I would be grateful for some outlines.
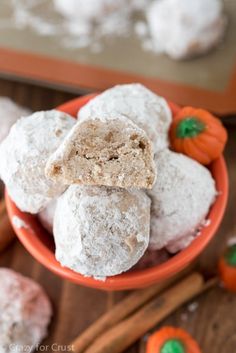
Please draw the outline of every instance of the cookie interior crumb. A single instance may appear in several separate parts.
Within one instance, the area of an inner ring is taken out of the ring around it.
[[[51,178],[55,180],[59,180],[67,184],[76,183],[90,185],[101,185],[127,188],[131,187],[142,188],[152,188],[155,180],[155,169],[153,159],[152,145],[147,137],[145,132],[137,127],[132,122],[127,119],[117,119],[104,121],[97,119],[93,120],[84,121],[77,125],[74,130],[49,161],[46,168],[46,174]]]

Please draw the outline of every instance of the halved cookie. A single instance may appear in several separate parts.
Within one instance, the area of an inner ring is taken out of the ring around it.
[[[46,166],[46,175],[50,178],[64,183],[68,185],[73,183],[89,185],[101,185],[128,188],[132,187],[139,188],[152,188],[156,176],[152,144],[143,130],[124,116],[117,116],[113,118],[103,117],[85,120],[76,124],[59,148],[50,158]]]

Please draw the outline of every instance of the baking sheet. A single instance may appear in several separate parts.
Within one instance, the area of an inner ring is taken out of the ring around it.
[[[149,79],[166,83],[172,91],[184,88],[185,92],[179,96],[170,93],[170,98],[176,97],[178,103],[192,104],[198,102],[206,105],[206,100],[201,100],[201,93],[208,91],[215,95],[215,110],[227,112],[227,105],[230,112],[236,111],[236,93],[228,89],[235,77],[236,82],[236,0],[225,0],[226,12],[229,19],[229,23],[224,40],[215,50],[204,56],[189,61],[175,61],[164,55],[158,55],[152,52],[143,50],[140,41],[131,30],[129,37],[115,38],[106,38],[101,40],[103,51],[95,52],[90,47],[79,48],[71,44],[69,33],[59,32],[48,34],[43,33],[43,29],[38,20],[45,20],[45,23],[59,28],[62,18],[55,12],[52,1],[37,0],[37,5],[32,10],[34,24],[25,25],[14,20],[12,2],[8,0],[0,0],[0,48],[5,48],[51,59],[60,62],[82,65],[93,68],[101,69],[101,82],[107,70],[111,79],[112,72],[119,73],[128,73],[135,79],[144,78],[148,83]],[[217,99],[217,94],[222,94],[225,98]],[[214,109],[214,101],[212,97],[210,106]],[[102,83],[95,88],[104,89]],[[220,104],[224,104],[224,109],[220,109]],[[70,81],[65,85],[70,88]],[[24,0],[18,0],[18,5]],[[80,81],[78,76],[78,86],[80,86]],[[26,71],[23,76],[27,76]]]

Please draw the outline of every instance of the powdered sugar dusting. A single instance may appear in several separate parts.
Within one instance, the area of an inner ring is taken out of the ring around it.
[[[131,120],[146,132],[153,144],[154,153],[167,147],[168,145],[168,130],[172,118],[171,113],[166,101],[149,90],[141,84],[129,84],[125,85],[118,85],[105,91],[104,92],[88,102],[78,113],[78,118],[82,121],[86,119],[98,116],[103,116],[109,118],[115,115],[122,115]]]
[[[211,220],[209,219],[207,219],[203,221],[202,224],[203,227],[207,227],[211,224]],[[217,192],[217,194],[218,194],[218,193]]]
[[[19,229],[22,228],[28,229],[28,227],[29,229],[28,224],[25,223],[21,218],[17,216],[13,216],[12,221],[13,225],[17,228]]]
[[[22,211],[33,213],[37,213],[42,209],[54,198],[59,195],[65,190],[65,186],[46,179],[44,170],[48,158],[52,154],[75,123],[75,119],[64,113],[53,110],[51,111],[44,111],[35,113],[30,116],[19,119],[11,129],[10,133],[0,146],[0,174],[7,187],[8,192],[12,199]]]
[[[174,239],[173,241],[169,242],[166,248],[170,253],[176,253],[186,248],[192,243],[196,236],[196,235],[193,231],[193,234],[187,235],[182,237],[178,239]]]
[[[156,157],[157,179],[153,189],[147,192],[152,199],[151,232],[150,246],[155,249],[160,249],[167,246],[169,251],[176,252],[189,245],[196,235],[196,231],[200,227],[216,197],[215,182],[210,173],[207,169],[195,161],[181,154],[166,150],[159,153]]]
[[[181,313],[180,317],[181,321],[186,322],[188,321],[188,314],[186,313]]]
[[[170,253],[176,253],[188,247],[197,237],[201,235],[203,229],[211,224],[211,220],[209,219],[203,219],[202,223],[201,221],[200,223],[192,233],[184,236],[168,244],[167,249]],[[216,193],[216,197],[218,195],[217,191]]]
[[[188,311],[191,313],[195,312],[198,308],[199,306],[198,302],[193,302],[189,304],[188,307]]]
[[[47,207],[42,210],[38,215],[38,217],[43,226],[49,233],[53,233],[53,223],[55,211],[56,207],[57,199],[53,199],[47,206]]]
[[[143,191],[108,188],[104,187],[89,187],[72,185],[67,190],[58,200],[54,221],[54,234],[56,245],[56,257],[61,264],[85,275],[99,278],[118,274],[131,268],[141,257],[148,246],[149,236],[150,208],[150,200]]]
[[[102,276],[104,277],[98,276],[94,276],[93,278],[98,281],[105,282],[106,281],[106,277]]]
[[[227,246],[230,246],[228,247],[235,245],[236,245],[236,236],[234,236],[230,237],[227,241]]]
[[[0,271],[0,313],[1,311],[0,320],[0,349],[1,353],[10,353],[9,346],[11,345],[15,347],[23,347],[32,346],[32,350],[44,339],[47,333],[47,327],[50,321],[52,313],[51,305],[48,298],[42,288],[36,283],[9,269],[1,268]]]
[[[179,59],[189,57],[203,53],[215,46],[222,38],[226,25],[226,18],[223,12],[223,0],[199,0],[195,1],[185,0],[154,0],[147,9],[147,20],[152,40],[152,44],[151,49],[159,53],[165,53],[175,59]]]

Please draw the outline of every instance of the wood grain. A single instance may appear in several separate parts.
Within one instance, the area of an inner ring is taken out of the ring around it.
[[[95,340],[84,353],[121,353],[134,342],[141,338],[145,333],[179,307],[204,290],[204,279],[202,275],[196,272],[185,277],[162,293],[157,295],[133,314],[110,329]],[[77,353],[76,348],[75,351]]]
[[[4,199],[2,198],[0,201],[0,253],[4,251],[8,247],[15,237],[15,235],[12,227],[9,220]]]
[[[43,285],[52,300],[55,314],[50,329],[50,334],[44,343],[50,345],[55,342],[62,345],[66,345],[103,313],[127,294],[122,292],[114,293],[108,293],[81,287],[60,279],[37,263],[25,250],[17,240],[0,256],[0,266],[10,267],[36,280]],[[236,337],[235,330],[236,304],[236,296],[226,292],[220,288],[214,288],[197,299],[198,308],[193,312],[189,312],[187,304],[163,322],[169,324],[183,327],[193,334],[199,343],[203,352],[226,353],[235,352]],[[217,259],[223,249],[228,238],[236,234],[236,126],[229,125],[229,142],[225,154],[229,170],[230,188],[229,204],[222,224],[215,238],[201,256],[199,260],[199,266],[210,272],[215,272]],[[0,95],[5,95],[34,110],[49,109],[75,96],[66,93],[0,79]],[[139,341],[125,352],[127,353],[138,353],[143,350],[143,340],[141,345]]]
[[[150,301],[150,299],[155,298],[163,291],[171,285],[179,280],[186,274],[191,271],[188,267],[187,270],[182,271],[175,276],[167,280],[152,286],[134,291],[116,304],[111,307],[112,302],[111,300],[113,293],[111,292],[108,303],[108,311],[100,317],[72,342],[74,352],[79,353],[84,353],[87,348],[89,349],[93,343],[95,339],[99,339],[102,334],[106,334],[107,331],[132,315],[144,305]]]

